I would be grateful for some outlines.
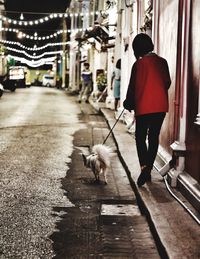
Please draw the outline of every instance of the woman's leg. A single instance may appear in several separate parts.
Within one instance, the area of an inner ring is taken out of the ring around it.
[[[84,95],[86,99],[86,102],[88,102],[90,96],[91,90],[91,86],[92,82],[90,80],[87,84],[86,88],[85,89]]]
[[[78,99],[80,103],[82,100],[83,95],[85,90],[85,84],[86,83],[82,82],[82,86],[80,91],[79,94],[79,98]]]
[[[137,116],[136,119],[136,141],[138,156],[140,162],[141,168],[141,173],[137,181],[138,186],[141,186],[146,183],[144,182],[151,181],[151,172],[157,153],[159,142],[159,137],[160,131],[163,121],[165,117],[165,113],[157,113],[153,114],[149,114],[142,116]],[[148,146],[147,148],[146,142],[146,138],[148,134]]]
[[[115,111],[117,111],[118,105],[120,98],[120,81],[119,80],[115,80],[114,83],[114,90],[115,104]]]
[[[148,161],[147,163],[150,168],[152,169],[157,154],[159,143],[159,137],[161,128],[165,117],[165,113],[157,113],[149,115],[149,121],[148,140],[148,154],[147,152]]]
[[[146,143],[146,139],[148,131],[148,119],[145,114],[142,116],[136,116],[136,131],[135,135],[136,139],[136,144],[139,162],[141,167],[141,172],[138,178],[137,182],[138,186],[142,186],[145,182],[150,181],[151,181],[151,169],[150,171],[147,165],[148,161],[148,148]]]
[[[148,130],[148,126],[146,117],[145,115],[143,116],[136,116],[136,126],[135,135],[137,151],[139,161],[141,168],[147,165],[147,153],[148,155],[146,140]]]
[[[117,98],[115,98],[115,108],[114,106],[115,110],[116,111],[117,111],[119,99]]]

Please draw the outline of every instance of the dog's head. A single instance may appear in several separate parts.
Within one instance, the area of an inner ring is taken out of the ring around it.
[[[86,157],[83,153],[82,155],[84,164],[85,167],[90,168],[98,161],[97,158],[98,157],[94,154],[91,154],[87,156]]]

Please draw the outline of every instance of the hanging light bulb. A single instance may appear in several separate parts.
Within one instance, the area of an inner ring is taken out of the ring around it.
[[[20,19],[20,20],[24,20],[23,12],[22,14],[21,12]]]
[[[17,36],[19,39],[23,38],[23,33],[20,31],[19,31]]]

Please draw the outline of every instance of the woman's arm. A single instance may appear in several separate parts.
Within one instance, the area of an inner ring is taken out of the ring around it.
[[[130,78],[127,92],[125,101],[124,101],[123,105],[125,109],[130,110],[128,111],[134,110],[134,91],[135,85],[136,69],[136,65],[134,64],[131,71],[131,74]]]

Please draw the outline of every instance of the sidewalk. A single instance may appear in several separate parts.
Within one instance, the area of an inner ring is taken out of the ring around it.
[[[177,259],[180,258],[200,258],[200,227],[179,203],[170,195],[166,188],[162,177],[158,173],[154,171],[152,177],[152,183],[145,184],[145,185],[139,189],[136,183],[140,170],[137,155],[134,137],[128,133],[124,124],[120,120],[115,127],[113,133],[114,139],[118,148],[118,154],[129,178],[129,180],[134,190],[139,204],[145,215],[147,216],[151,230],[158,245],[165,251],[169,258]],[[110,128],[115,124],[114,111],[111,110],[104,107],[104,104],[100,103],[91,103],[95,109],[100,110],[103,114]],[[178,198],[185,199],[177,191]],[[189,206],[186,201],[183,201]]]
[[[112,163],[108,173],[108,184],[105,186],[102,177],[100,183],[95,183],[92,171],[84,166],[81,154],[87,155],[91,153],[91,147],[96,144],[102,143],[109,131],[108,126],[103,116],[90,105],[84,102],[80,104],[81,113],[79,115],[79,122],[81,125],[73,136],[73,151],[66,175],[61,182],[66,194],[72,205],[68,207],[54,207],[55,213],[59,213],[60,218],[56,223],[56,230],[51,237],[53,244],[53,249],[55,253],[55,259],[74,258],[80,259],[93,258],[102,258],[109,259],[113,258],[126,259],[141,259],[145,258],[158,259],[160,258],[155,242],[150,230],[145,216],[141,214],[136,201],[136,197],[131,186],[125,170],[119,159],[115,143],[111,136],[106,143],[113,149]]]

